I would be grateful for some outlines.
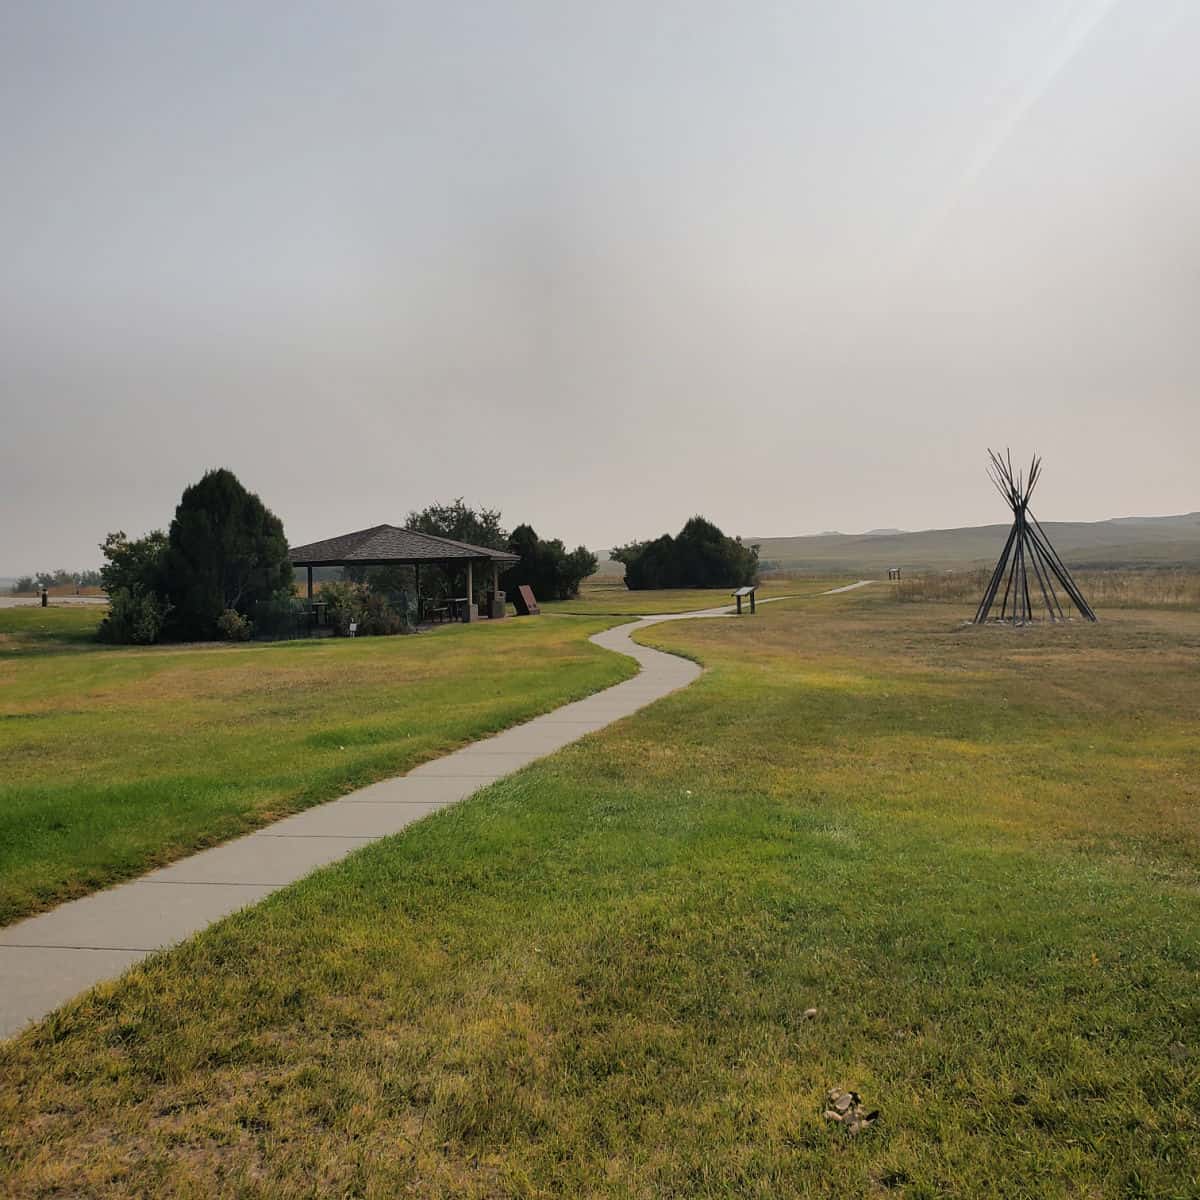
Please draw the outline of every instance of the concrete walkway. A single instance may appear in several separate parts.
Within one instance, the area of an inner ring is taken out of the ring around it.
[[[394,834],[413,822],[693,682],[702,669],[692,661],[636,644],[631,637],[642,629],[666,621],[727,616],[732,610],[726,606],[696,612],[651,616],[596,634],[589,640],[606,649],[635,658],[641,669],[636,677],[414,769],[406,775],[380,782],[284,819],[251,834],[181,860],[138,879],[83,898],[0,929],[0,1038],[10,1036],[94,984],[113,978],[154,951],[179,942],[225,916],[378,839]]]
[[[591,639],[605,648],[634,657],[642,669],[636,677],[392,778],[304,811],[218,847],[197,853],[138,879],[74,901],[0,929],[0,1037],[10,1036],[92,985],[115,976],[156,950],[179,942],[217,920],[378,839],[398,832],[409,824],[691,683],[701,672],[696,663],[632,643],[630,634],[662,617],[607,630]]]

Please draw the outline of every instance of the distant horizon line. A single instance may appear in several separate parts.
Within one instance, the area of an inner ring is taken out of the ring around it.
[[[921,529],[906,529],[891,527],[880,527],[860,532],[826,531],[815,533],[764,535],[753,537],[742,536],[741,540],[748,545],[758,542],[842,537],[846,538],[893,537],[931,533],[944,533],[975,529],[985,529],[994,527],[1007,528],[1011,522],[1000,520],[976,525],[928,527]],[[1093,521],[1071,520],[1045,520],[1041,524],[1060,526],[1098,525],[1116,523],[1152,522],[1193,518],[1200,520],[1200,509],[1182,513],[1109,517]],[[0,586],[11,584],[24,575],[36,575],[36,570],[0,575]],[[597,550],[597,556],[604,555],[603,561],[611,561],[610,549]],[[96,567],[62,568],[88,570],[99,569],[99,563]]]

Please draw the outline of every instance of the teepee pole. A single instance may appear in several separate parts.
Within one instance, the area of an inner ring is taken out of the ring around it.
[[[1004,583],[999,620],[1021,626],[1034,620],[1034,593],[1040,591],[1050,621],[1067,619],[1055,588],[1056,579],[1080,615],[1091,621],[1098,620],[1044,530],[1029,510],[1031,496],[1040,478],[1043,461],[1034,454],[1027,472],[1014,468],[1010,449],[1002,456],[989,448],[989,477],[1012,511],[1014,519],[1003,549],[975,614],[974,623],[984,624],[989,618],[1002,582]],[[1029,575],[1032,564],[1035,588],[1031,590]]]
[[[1034,517],[1034,537],[1040,535],[1043,551],[1048,552],[1047,557],[1056,575],[1082,616],[1091,621],[1097,621],[1096,615],[1082,595],[1069,570],[1049,541],[1048,536]]]
[[[1008,561],[1016,531],[1015,526],[1010,531],[999,561],[990,578],[988,586],[977,610],[975,623],[981,623],[985,621],[994,601]]]
[[[1043,570],[1039,563],[1039,555],[1035,544],[1031,539],[1029,544],[1031,552],[1030,556],[1033,563],[1036,578],[1045,602],[1046,608],[1051,620],[1061,619],[1061,613],[1055,614],[1055,604],[1052,600],[1052,587],[1048,589],[1046,580],[1043,574]]]

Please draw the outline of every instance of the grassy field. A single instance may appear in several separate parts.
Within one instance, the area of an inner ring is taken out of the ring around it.
[[[632,591],[625,587],[622,576],[596,574],[584,581],[578,598],[570,601],[552,602],[542,606],[546,611],[595,616],[632,616],[695,611],[733,604],[730,588],[710,589],[671,589]],[[785,579],[765,581],[758,589],[759,599],[799,594],[811,595],[848,581],[840,576],[827,579],[807,578],[799,582]]]
[[[149,868],[379,778],[402,772],[426,759],[616,682],[631,673],[630,664],[587,644],[586,637],[610,622],[559,618],[449,627],[415,637],[312,641],[242,646],[105,648],[91,640],[101,614],[94,609],[32,608],[0,609],[0,921],[4,922]]]
[[[0,1159],[11,1196],[302,1197],[1067,1197],[1200,1196],[1200,751],[1193,722],[1200,698],[1200,615],[1122,611],[1099,625],[1014,631],[965,627],[941,605],[898,605],[880,588],[839,597],[778,602],[751,620],[660,625],[646,639],[700,658],[711,668],[694,686],[281,893],[89,995],[0,1050]],[[855,1087],[880,1121],[856,1140],[821,1118],[828,1088]]]
[[[1156,608],[1200,611],[1200,570],[1160,568],[1139,570],[1076,571],[1072,574],[1086,598],[1095,609],[1128,608]],[[962,571],[906,575],[892,588],[900,601],[950,603],[973,609],[982,596],[991,573],[989,569]],[[1063,589],[1057,588],[1065,609],[1069,608]]]

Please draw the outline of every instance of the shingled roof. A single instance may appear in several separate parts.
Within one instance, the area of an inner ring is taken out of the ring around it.
[[[371,528],[288,549],[292,565],[309,566],[353,564],[384,565],[486,559],[512,565],[520,561],[517,555],[403,528],[382,524]]]

